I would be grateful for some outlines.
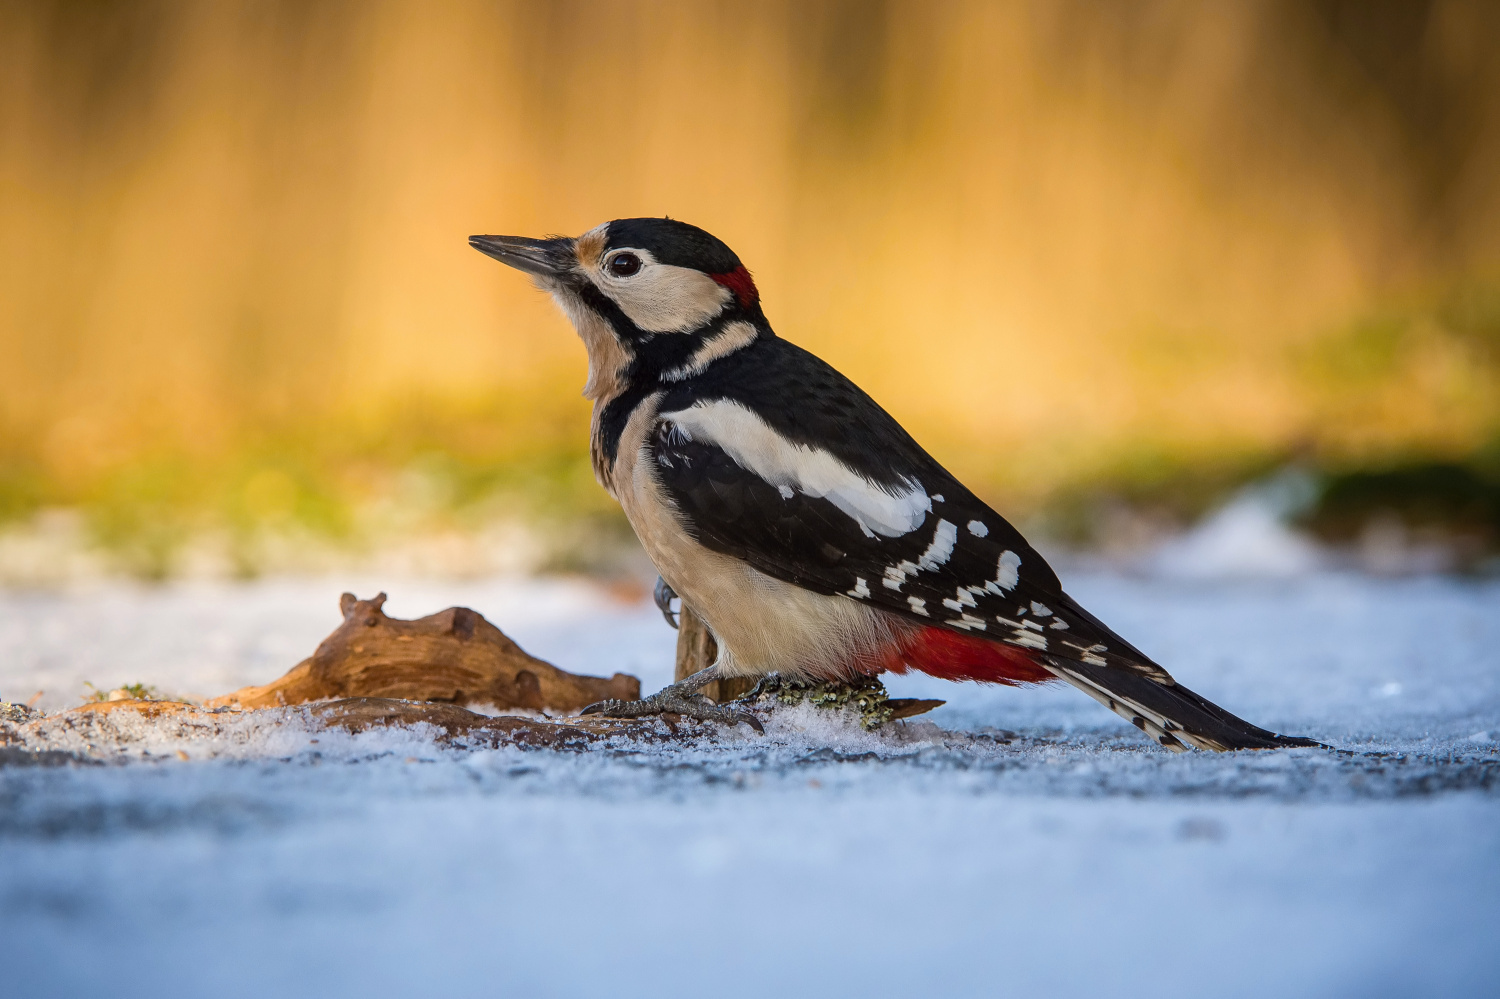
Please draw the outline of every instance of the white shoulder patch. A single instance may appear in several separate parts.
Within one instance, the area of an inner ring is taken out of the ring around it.
[[[728,323],[717,335],[701,344],[683,365],[663,373],[662,377],[669,381],[680,381],[703,372],[713,362],[739,350],[756,340],[758,333],[752,324],[742,321]]]
[[[908,480],[903,487],[891,492],[865,478],[828,452],[787,440],[746,407],[729,399],[698,402],[686,409],[660,415],[694,440],[711,443],[724,450],[738,464],[776,487],[786,487],[814,498],[824,498],[853,519],[868,534],[900,537],[918,528],[931,510],[931,501],[918,481]],[[934,558],[941,553],[944,562],[951,553],[957,530],[948,524],[952,537],[936,536],[930,552]]]

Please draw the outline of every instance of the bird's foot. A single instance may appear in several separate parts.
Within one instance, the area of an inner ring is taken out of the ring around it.
[[[669,625],[676,630],[679,626],[676,613],[672,608],[672,601],[678,598],[678,593],[659,575],[653,591],[653,598],[656,605]]]
[[[591,704],[582,710],[581,714],[598,714],[606,717],[631,718],[663,714],[675,714],[702,720],[719,722],[731,725],[743,723],[763,734],[764,728],[760,720],[751,713],[715,704],[704,696],[695,692],[696,688],[679,683],[671,685],[648,697],[638,700],[609,699]]]

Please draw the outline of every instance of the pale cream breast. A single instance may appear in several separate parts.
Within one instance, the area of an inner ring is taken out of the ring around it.
[[[707,623],[722,650],[718,667],[725,675],[759,675],[774,671],[809,679],[844,677],[867,671],[879,660],[880,648],[893,637],[883,615],[846,597],[821,595],[763,574],[740,561],[711,550],[692,539],[661,486],[645,445],[656,424],[660,392],[642,401],[628,420],[609,478],[615,495],[646,551],[663,578]]]

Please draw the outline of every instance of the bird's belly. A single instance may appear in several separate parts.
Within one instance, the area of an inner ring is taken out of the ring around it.
[[[769,576],[740,561],[702,546],[688,534],[656,479],[644,441],[655,418],[654,399],[634,412],[622,436],[612,478],[613,490],[641,543],[660,574],[711,629],[720,647],[719,669],[726,675],[754,676],[774,671],[806,679],[843,677],[883,669],[892,643],[892,624],[885,616],[849,598],[820,594]]]
[[[884,650],[890,646],[891,632],[881,615],[846,598],[818,594],[768,576],[734,560],[702,548],[688,539],[685,545],[657,546],[650,552],[660,572],[688,605],[706,621],[720,647],[719,671],[730,676],[759,675],[774,671],[799,679],[828,679],[881,670],[885,665]]]

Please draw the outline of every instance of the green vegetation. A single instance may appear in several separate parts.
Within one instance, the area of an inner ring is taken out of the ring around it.
[[[1293,350],[1287,366],[1306,402],[1304,423],[1279,446],[1230,441],[1209,448],[1143,440],[1124,447],[1049,494],[1029,523],[1034,530],[1071,545],[1099,545],[1126,520],[1163,529],[1187,525],[1245,485],[1290,467],[1310,475],[1317,493],[1298,517],[1300,525],[1333,544],[1355,542],[1372,523],[1395,524],[1410,535],[1454,548],[1462,565],[1500,550],[1500,283],[1468,281],[1436,293],[1384,305]]]
[[[559,571],[598,571],[601,551],[618,552],[629,546],[628,525],[594,480],[586,451],[587,405],[550,383],[475,402],[414,398],[379,412],[266,422],[207,450],[167,449],[135,453],[87,471],[60,472],[14,432],[0,451],[0,526],[25,520],[44,508],[63,507],[79,512],[86,540],[121,570],[142,579],[164,579],[180,571],[194,541],[212,536],[239,576],[263,572],[278,538],[359,552],[425,533],[472,534],[501,519],[542,525],[551,545],[543,567]],[[1014,479],[1033,470],[1024,463],[997,464],[973,484],[1029,530],[1073,546],[1130,544],[1135,534],[1189,524],[1241,487],[1290,466],[1304,471],[1320,486],[1317,500],[1301,516],[1302,525],[1336,544],[1357,540],[1371,522],[1398,522],[1408,533],[1458,546],[1467,562],[1500,549],[1500,283],[1471,282],[1386,305],[1291,349],[1285,367],[1303,401],[1301,421],[1271,443],[1251,432],[1238,440],[1174,439],[1141,431],[1115,448],[1065,456],[1053,482]]]
[[[177,573],[191,544],[205,537],[215,538],[240,576],[261,572],[267,544],[277,538],[303,539],[321,545],[360,552],[426,532],[474,532],[500,517],[562,527],[551,568],[587,567],[589,559],[583,548],[628,532],[622,516],[595,483],[587,454],[587,417],[569,397],[564,404],[528,408],[523,400],[503,400],[487,406],[463,406],[422,399],[365,419],[330,418],[249,433],[216,453],[193,453],[181,448],[135,455],[87,475],[48,474],[40,461],[23,453],[0,454],[0,527],[24,521],[46,507],[79,511],[87,541],[119,569],[141,579],[160,580]]]
[[[1043,536],[1072,547],[1094,547],[1107,543],[1107,534],[1121,529],[1121,519],[1128,519],[1143,529],[1170,530],[1192,523],[1241,487],[1272,474],[1293,461],[1291,454],[1244,447],[1202,455],[1143,445],[1120,453],[1089,477],[1058,489],[1025,518],[1025,527]]]
[[[176,698],[160,695],[156,687],[139,683],[125,685],[113,689],[125,692],[130,699],[150,701],[161,700],[176,700]],[[86,680],[84,684],[89,693],[84,697],[85,702],[105,702],[111,700],[110,695],[114,690],[100,690],[91,683]]]
[[[1422,461],[1380,469],[1359,469],[1327,476],[1318,503],[1301,518],[1302,524],[1330,542],[1353,542],[1374,525],[1395,523],[1403,532],[1446,544],[1467,562],[1500,548],[1500,470],[1488,463],[1467,464]]]

